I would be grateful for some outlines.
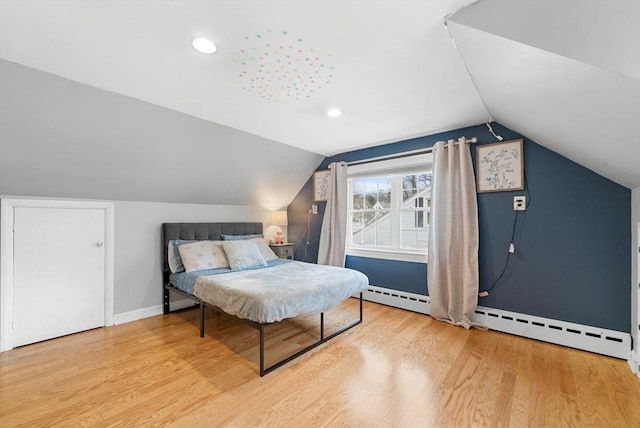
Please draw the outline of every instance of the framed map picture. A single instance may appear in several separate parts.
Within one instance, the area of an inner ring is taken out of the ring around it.
[[[489,192],[509,191],[524,190],[523,140],[521,139],[502,142],[478,146],[476,149],[476,181],[478,193]]]
[[[330,181],[330,170],[326,170],[324,171],[318,171],[314,172],[313,187],[314,202],[326,202],[328,198],[329,189]]]

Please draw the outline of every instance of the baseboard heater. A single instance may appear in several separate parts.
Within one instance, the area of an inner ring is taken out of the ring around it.
[[[629,360],[631,353],[631,337],[629,333],[622,332],[518,313],[502,310],[478,306],[473,321],[483,324],[489,329],[547,342],[623,359]],[[428,296],[411,293],[375,286],[369,286],[363,294],[363,299],[424,314],[430,314],[430,300]]]

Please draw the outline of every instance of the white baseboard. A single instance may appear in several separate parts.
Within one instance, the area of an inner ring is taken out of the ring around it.
[[[628,361],[628,363],[632,371],[640,378],[640,356],[638,352],[638,350],[635,350],[631,352],[630,357]]]
[[[395,307],[429,315],[430,313],[430,300],[428,296],[415,294],[371,285],[363,293],[363,299]]]
[[[138,320],[153,316],[158,315],[163,313],[163,305],[153,305],[155,306],[135,310],[118,314],[114,314],[113,320],[113,324],[116,325],[122,324]],[[190,299],[179,299],[171,302],[171,310],[177,310],[189,307],[194,305],[194,301]]]
[[[490,329],[533,339],[584,350],[625,360],[629,360],[631,349],[631,335],[628,333],[563,321],[502,310],[478,306],[473,320],[486,326]]]
[[[579,349],[623,359],[629,360],[631,352],[631,337],[629,333],[622,332],[540,317],[496,309],[478,306],[472,321],[480,323],[490,329],[529,338]],[[399,291],[377,286],[369,286],[363,294],[363,299],[425,314],[430,314],[430,300],[428,296]]]

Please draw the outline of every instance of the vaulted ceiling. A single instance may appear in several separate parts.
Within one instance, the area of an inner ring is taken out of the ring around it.
[[[482,99],[493,119],[614,181],[631,188],[640,187],[640,1],[569,0],[551,1],[521,0],[514,1],[482,0],[453,15],[448,22],[449,29]]]
[[[0,1],[0,58],[88,85],[166,108],[316,154],[324,156],[495,120],[629,188],[640,187],[640,2],[636,0],[478,1],[192,1],[4,1]],[[207,37],[218,45],[214,55],[199,54],[189,45],[193,37]],[[334,106],[344,111],[341,117],[328,117],[326,111]]]

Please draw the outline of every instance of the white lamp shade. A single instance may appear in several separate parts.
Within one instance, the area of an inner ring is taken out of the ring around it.
[[[279,226],[288,226],[287,211],[273,211],[272,214],[272,222],[271,220],[272,225]]]

